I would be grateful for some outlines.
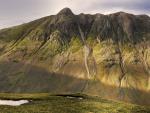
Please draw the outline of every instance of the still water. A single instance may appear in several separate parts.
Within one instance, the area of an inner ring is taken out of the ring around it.
[[[20,100],[16,101],[12,100],[0,100],[0,105],[6,105],[15,106],[19,106],[23,104],[29,103],[29,101],[27,100]]]

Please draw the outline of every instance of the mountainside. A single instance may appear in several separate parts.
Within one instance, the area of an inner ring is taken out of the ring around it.
[[[92,95],[97,95],[106,98],[126,101],[128,102],[145,105],[150,105],[150,32],[150,17],[145,15],[136,15],[120,12],[108,15],[97,14],[93,15],[87,14],[74,15],[69,8],[63,8],[57,15],[53,15],[36,20],[22,25],[0,30],[0,92],[24,92],[22,93],[39,92],[64,93],[84,93]]]

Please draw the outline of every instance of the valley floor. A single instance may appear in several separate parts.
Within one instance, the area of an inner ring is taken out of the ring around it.
[[[106,100],[99,97],[93,97],[81,94],[63,95],[51,95],[46,93],[38,94],[10,94],[0,93],[0,99],[7,100],[20,100],[22,99],[31,100],[30,103],[19,106],[7,106],[1,105],[0,108],[0,113],[150,113],[150,107],[146,107],[120,102],[110,100]]]

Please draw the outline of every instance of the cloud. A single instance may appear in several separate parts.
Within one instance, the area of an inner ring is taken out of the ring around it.
[[[106,0],[101,0],[99,1],[98,1],[94,3],[91,5],[90,6],[88,9],[92,10],[96,9],[94,10],[98,9],[101,10],[99,9],[107,11],[108,10],[112,10],[112,12],[114,8],[114,11],[118,11],[121,10],[125,11],[130,12],[130,11],[136,14],[144,13],[148,13],[149,10],[150,12],[150,1],[148,0],[110,0],[112,1],[108,0],[110,1]]]
[[[75,14],[84,13],[101,13],[106,14],[122,11],[130,13],[139,14],[145,14],[150,15],[150,0],[0,0],[0,28],[2,28],[31,21],[32,20],[45,16],[55,14],[59,12],[62,8],[67,7],[71,8],[72,10]]]
[[[150,0],[86,0],[86,2],[82,0],[72,0],[70,3],[72,7],[72,9],[73,9],[78,13],[82,11],[82,12],[89,13],[102,13],[106,12],[105,13],[120,11],[125,11],[137,14],[144,14],[142,13],[149,14],[150,12],[149,13],[150,9]]]

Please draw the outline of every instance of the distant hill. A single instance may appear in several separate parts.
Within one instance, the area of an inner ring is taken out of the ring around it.
[[[126,101],[128,102],[145,105],[150,105],[150,32],[150,17],[146,15],[136,15],[120,12],[107,15],[99,14],[92,15],[90,14],[82,14],[76,15],[68,8],[63,8],[57,15],[53,15],[36,20],[28,23],[13,27],[0,30],[0,92],[18,92],[24,93],[37,92],[64,93],[84,93],[92,95],[97,95],[106,98]]]

